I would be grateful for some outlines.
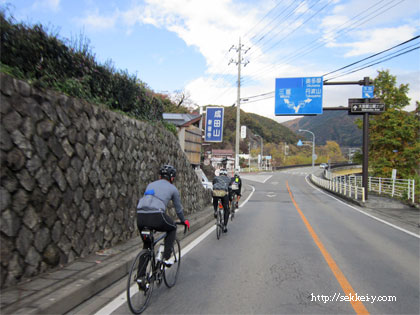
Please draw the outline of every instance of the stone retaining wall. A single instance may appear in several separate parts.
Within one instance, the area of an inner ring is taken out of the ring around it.
[[[164,164],[172,164],[178,169],[178,175],[175,184],[180,191],[186,215],[199,211],[211,202],[211,194],[205,191],[182,151],[175,136],[160,126],[138,121],[95,105],[51,91],[41,91],[23,82],[0,73],[1,85],[0,112],[1,116],[0,135],[1,184],[0,189],[0,202],[1,288],[7,287],[27,278],[126,240],[136,235],[135,205],[150,181],[156,180],[159,167]]]

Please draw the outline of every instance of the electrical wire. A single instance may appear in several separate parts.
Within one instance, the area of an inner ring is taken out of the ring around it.
[[[336,78],[340,77],[357,72],[367,68],[390,60],[400,56],[418,49],[420,49],[420,45],[416,47],[398,54],[377,62],[369,64],[363,67],[358,68],[354,70],[352,70],[343,74],[339,75],[336,76],[325,81],[327,81],[332,80]]]
[[[380,52],[372,55],[356,62],[352,63],[348,65],[338,69],[325,74],[322,76],[327,76],[331,74],[342,70],[352,66],[356,64],[364,61],[374,57],[378,55],[391,50],[397,47],[401,46],[419,38],[420,38],[420,35],[418,35],[404,42],[394,46],[390,48]]]
[[[406,54],[414,51],[420,49],[420,45],[413,48],[412,47],[419,44],[417,43],[404,48],[403,48],[395,52],[391,53],[387,55],[371,61],[355,69],[350,70],[342,74],[340,74],[331,78],[324,80],[324,82],[331,80],[350,74],[360,71],[373,66],[393,59]],[[345,69],[351,66],[383,53],[407,43],[420,37],[420,36],[416,36],[409,40],[385,50],[351,64],[330,72],[330,73],[334,73],[342,69]],[[243,98],[246,99],[255,98],[267,95],[273,94],[272,96],[261,99],[249,101],[248,103],[254,102],[262,100],[269,99],[274,97],[275,91],[271,91],[273,92],[269,92],[257,95],[246,97]]]
[[[379,8],[370,13],[367,12],[371,10],[376,6],[385,0],[381,0],[363,11],[345,23],[334,29],[330,31],[326,34],[313,41],[308,45],[310,45],[318,40],[324,36],[329,35],[334,33],[343,35],[366,23],[375,17],[391,9],[405,0],[402,0],[392,5],[392,3],[397,0],[392,0],[388,2]],[[322,42],[319,44],[317,44],[311,48],[305,49],[307,45],[298,50],[297,52],[295,51],[288,56],[290,57],[283,58],[284,62],[289,62],[308,54],[309,53],[318,48],[326,44]],[[273,71],[276,66],[268,65],[251,74],[254,76],[261,77],[260,73],[265,73],[264,74],[272,69]],[[359,19],[355,20],[358,17],[365,13],[369,13],[363,17]],[[353,20],[354,20],[349,26],[345,26]],[[386,7],[390,5],[393,6]],[[373,13],[375,15],[372,17]]]

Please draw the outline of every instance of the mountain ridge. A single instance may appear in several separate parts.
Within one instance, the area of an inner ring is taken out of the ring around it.
[[[304,129],[309,130],[315,134],[316,143],[320,145],[326,144],[326,141],[335,141],[342,147],[360,147],[362,144],[362,130],[358,128],[355,122],[361,117],[357,116],[349,115],[347,111],[340,111],[324,111],[323,115],[311,116],[306,116],[283,122],[282,125],[299,134],[298,129]]]

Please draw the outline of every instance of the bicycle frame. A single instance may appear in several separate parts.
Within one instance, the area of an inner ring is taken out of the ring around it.
[[[163,261],[157,259],[155,251],[155,247],[168,235],[164,232],[155,238],[154,234],[156,230],[152,228],[144,228],[140,234],[143,242],[147,242],[148,248],[142,249],[133,262],[129,272],[127,286],[127,300],[130,310],[135,314],[140,314],[146,309],[152,295],[153,289],[155,283],[159,287],[163,281],[169,289],[175,285],[181,261],[181,248],[179,240],[176,239],[172,248],[173,262],[168,268]],[[145,282],[138,282],[140,270],[144,267],[144,273],[141,277]],[[143,256],[146,262],[140,266],[140,261]],[[184,235],[187,230],[187,226],[185,224],[184,231]],[[182,225],[184,223],[178,222],[174,222],[178,225]]]

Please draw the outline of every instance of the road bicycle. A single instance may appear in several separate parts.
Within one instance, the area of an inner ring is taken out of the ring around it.
[[[237,195],[235,191],[233,191],[232,194],[232,196],[230,216],[232,222],[235,214],[236,209],[238,209],[238,202],[236,201],[237,199]]]
[[[132,263],[129,274],[127,285],[127,299],[130,310],[135,314],[141,314],[147,307],[150,301],[155,283],[159,287],[163,281],[169,289],[174,286],[177,280],[179,270],[181,262],[181,248],[179,240],[176,239],[172,248],[170,260],[174,263],[168,267],[163,262],[163,241],[167,234],[165,231],[155,239],[155,230],[150,228],[144,228],[140,233],[143,240],[150,244],[150,248],[141,250]],[[180,222],[176,222],[177,225],[184,225],[184,235],[187,230],[187,226]],[[159,242],[158,251],[155,251],[156,246]],[[145,275],[142,277],[139,275]]]
[[[218,208],[216,218],[216,235],[218,240],[220,239],[220,235],[221,235],[224,229],[224,210],[223,205],[221,200],[219,198],[218,203]]]
[[[224,209],[221,201],[219,198],[218,203],[218,207],[216,219],[216,234],[218,241],[220,238],[220,236],[224,228]]]

